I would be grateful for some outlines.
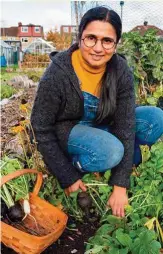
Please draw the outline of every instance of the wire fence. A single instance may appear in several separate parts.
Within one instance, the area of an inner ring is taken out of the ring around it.
[[[121,17],[122,21],[123,32],[127,32],[131,30],[137,26],[143,25],[145,21],[146,21],[148,25],[150,25],[158,27],[159,29],[163,29],[163,1],[161,0],[145,1],[139,1],[141,0],[134,1],[130,0],[122,1],[113,0],[111,1],[72,1],[71,4],[71,19],[72,25],[74,25],[78,26],[80,22],[80,20],[84,13],[91,8],[97,6],[105,6],[116,11],[119,15]]]

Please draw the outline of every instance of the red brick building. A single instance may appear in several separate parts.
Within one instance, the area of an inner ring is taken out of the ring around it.
[[[20,21],[18,24],[18,36],[20,39],[22,43],[22,47],[23,49],[27,47],[31,42],[38,38],[44,38],[43,27],[39,25],[30,24],[26,25],[23,25]]]
[[[78,30],[77,26],[73,25],[62,25],[60,28],[60,32],[61,34],[65,33],[69,34],[73,34],[78,32]]]
[[[20,22],[19,22],[17,27],[1,28],[1,39],[5,41],[20,41],[22,46],[22,50],[23,50],[33,41],[38,38],[44,38],[43,27],[39,25],[30,24],[26,25],[24,25]]]
[[[140,31],[138,32],[142,35],[144,35],[145,32],[149,29],[155,29],[157,31],[156,35],[160,37],[163,37],[163,30],[162,30],[159,28],[153,25],[148,25],[148,22],[146,21],[145,20],[144,25],[140,25],[135,27],[131,30],[131,32],[138,31]]]

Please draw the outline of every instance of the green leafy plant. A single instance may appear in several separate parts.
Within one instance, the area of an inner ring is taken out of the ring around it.
[[[10,181],[5,184],[7,187],[11,192],[11,194],[15,201],[19,200],[22,198],[28,198],[29,191],[33,182],[33,181],[35,178],[34,176],[27,174],[22,176],[21,176]],[[12,159],[6,156],[4,156],[4,157],[0,162],[1,172],[1,176],[4,176],[14,172],[18,170],[23,168],[23,166],[18,159]],[[3,190],[1,193],[3,199]]]
[[[32,70],[34,71],[27,71],[26,73],[29,79],[33,80],[34,82],[38,82],[40,79],[43,73],[42,71],[36,71]]]
[[[152,253],[159,254],[161,245],[157,240],[157,235],[153,230],[149,230],[141,225],[138,229],[134,229],[131,224],[126,223],[125,219],[121,219],[111,215],[109,215],[106,219],[107,222],[99,228],[94,236],[90,238],[88,244],[87,242],[86,250],[85,254],[97,253],[102,254],[118,254],[116,253],[125,254],[130,254],[128,253],[136,254],[143,253],[148,254]]]
[[[10,97],[14,94],[16,93],[16,89],[15,89],[12,87],[6,84],[2,84],[1,87],[1,100],[5,98],[9,98]]]
[[[159,99],[154,96],[155,100],[151,98],[157,86],[161,86],[161,92],[160,96],[163,95],[162,85],[163,75],[163,53],[161,44],[158,39],[156,35],[156,31],[153,29],[149,29],[143,36],[138,32],[134,32],[124,33],[122,37],[122,44],[118,48],[118,52],[125,55],[127,59],[129,65],[132,69],[134,74],[136,98],[139,104],[147,104],[156,105],[156,99]],[[148,97],[149,95],[149,99],[147,99]]]
[[[104,213],[100,220],[101,226],[96,232],[95,236],[91,237],[86,245],[86,250],[85,254],[96,253],[102,254],[107,253],[111,254],[124,253],[128,254],[133,253],[133,254],[146,253],[144,254],[160,253],[161,243],[163,243],[162,221],[163,199],[163,186],[162,182],[163,166],[163,142],[159,141],[150,148],[146,146],[142,146],[141,149],[143,161],[133,172],[131,176],[131,187],[128,193],[129,197],[129,204],[126,208],[126,214],[125,218],[119,218],[112,215],[110,210]]]
[[[12,222],[20,222],[28,215],[32,217],[33,219],[33,217],[30,213],[30,206],[28,201],[29,199],[29,191],[32,179],[30,175],[24,175],[13,179],[2,185],[1,191],[0,195],[3,200],[8,208],[9,209],[5,212],[7,213],[2,216],[7,216],[7,219]],[[16,159],[11,159],[6,156],[0,161],[1,171],[1,176],[5,176],[16,171],[23,168],[20,162]],[[19,202],[19,199],[23,201],[22,206]]]

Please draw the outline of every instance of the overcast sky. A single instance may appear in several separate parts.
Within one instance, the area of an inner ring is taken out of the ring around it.
[[[45,1],[47,2],[38,0],[33,1],[27,0],[21,0],[17,1],[13,0],[12,1],[2,0],[1,3],[1,26],[9,27],[10,26],[17,26],[18,22],[22,22],[25,25],[31,23],[38,25],[42,25],[44,28],[45,32],[51,28],[53,28],[56,26],[60,27],[59,26],[63,24],[71,24],[71,14],[70,1],[51,1],[47,0]]]
[[[65,0],[30,0],[0,0],[1,8],[1,14],[0,23],[1,27],[17,26],[19,21],[25,25],[31,23],[38,25],[42,25],[44,28],[44,32],[45,32],[56,27],[59,29],[60,25],[71,25],[75,18],[74,13],[71,19],[71,1]],[[163,0],[153,0],[149,1],[145,0],[141,1],[137,0],[124,0],[123,15],[123,30],[127,31],[131,29],[137,25],[141,25],[146,19],[150,25],[155,25],[162,29],[163,29]],[[109,1],[105,1],[99,2],[105,5],[109,6],[116,11],[121,15],[120,1],[114,0]]]

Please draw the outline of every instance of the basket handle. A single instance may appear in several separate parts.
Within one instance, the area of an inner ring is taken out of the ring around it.
[[[42,174],[42,173],[34,169],[20,169],[22,170],[18,170],[5,176],[4,176],[1,178],[0,187],[7,182],[22,175],[29,173],[36,173],[37,175],[37,179],[33,192],[36,195],[38,195],[40,189],[42,184],[43,179]]]

